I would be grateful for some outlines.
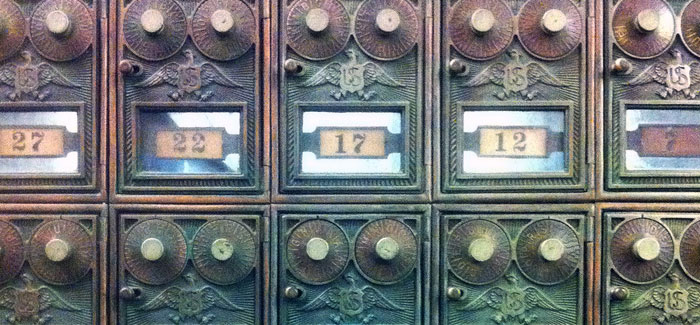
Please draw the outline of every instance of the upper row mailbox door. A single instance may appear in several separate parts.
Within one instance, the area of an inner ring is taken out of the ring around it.
[[[700,78],[700,42],[698,25],[700,21],[700,1],[679,1],[649,0],[639,1],[605,1],[607,15],[606,24],[607,30],[605,76],[605,148],[606,162],[605,189],[609,191],[678,191],[700,191],[700,105],[697,97]]]
[[[588,174],[586,159],[586,19],[587,5],[586,1],[554,0],[505,1],[501,0],[457,0],[444,2],[442,8],[442,96],[441,167],[442,171],[441,192],[450,194],[496,192],[581,192],[587,190]]]
[[[97,26],[96,17],[100,16],[101,6],[99,1],[86,2],[74,0],[13,1],[0,0],[0,16],[2,20],[0,31],[0,193],[98,192],[100,184],[100,161],[98,128],[101,115],[99,93],[101,45],[97,38]]]
[[[424,2],[409,0],[373,0],[355,1],[333,0],[298,0],[282,2],[280,6],[281,62],[279,121],[279,172],[280,192],[285,194],[378,193],[394,192],[419,194],[424,190],[423,129],[423,28]]]
[[[120,1],[119,16],[118,78],[119,92],[117,111],[118,125],[117,193],[122,194],[158,193],[163,194],[260,194],[262,185],[261,176],[262,142],[260,127],[262,121],[260,68],[260,2],[244,0],[210,0],[198,2],[167,0]]]

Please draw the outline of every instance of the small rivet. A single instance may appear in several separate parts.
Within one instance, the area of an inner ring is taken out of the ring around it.
[[[146,33],[152,34],[156,34],[162,31],[164,24],[164,18],[161,12],[157,10],[153,9],[149,9],[144,12],[143,13],[140,18],[141,25],[143,29]]]
[[[69,244],[65,241],[61,239],[52,239],[46,244],[45,249],[45,254],[48,259],[54,262],[60,262],[66,260],[71,254],[72,249]]]
[[[399,14],[396,10],[387,8],[379,11],[375,19],[376,27],[380,30],[385,33],[391,33],[397,30],[401,23],[401,19]]]
[[[492,257],[495,250],[494,245],[491,240],[484,238],[477,238],[470,243],[468,250],[471,257],[475,260],[479,262],[484,262],[488,260]]]
[[[213,257],[217,260],[221,261],[225,261],[231,258],[235,249],[228,239],[224,238],[219,238],[212,242],[211,247],[211,252]]]
[[[646,9],[639,12],[635,20],[635,23],[638,29],[643,32],[648,33],[654,32],[659,26],[660,22],[660,18],[658,12],[654,10],[650,9]]]
[[[540,243],[538,251],[540,256],[547,261],[554,262],[560,260],[565,251],[565,247],[562,241],[556,238],[547,239]]]
[[[46,26],[51,33],[55,35],[65,35],[70,30],[71,24],[70,19],[64,12],[59,10],[55,10],[47,14],[45,21]]]
[[[141,253],[144,258],[149,261],[156,261],[160,259],[164,254],[164,247],[162,243],[159,239],[155,238],[148,238],[142,242],[141,247]]]
[[[306,245],[306,252],[308,257],[313,260],[318,261],[324,260],[327,256],[329,251],[329,245],[327,241],[321,238],[315,237],[309,240]]]
[[[320,8],[314,8],[309,10],[305,18],[306,26],[313,32],[318,33],[322,32],[328,28],[330,21],[330,17],[328,11]]]
[[[460,288],[452,287],[448,287],[447,290],[447,297],[452,300],[457,300],[461,298],[462,296],[462,290],[458,289]]]
[[[293,299],[299,298],[301,296],[301,292],[298,288],[291,286],[289,286],[284,289],[284,294],[286,298]]]
[[[660,254],[660,245],[657,239],[653,237],[646,237],[638,240],[634,242],[632,249],[634,254],[640,259],[646,261],[651,261],[656,259]]]
[[[378,256],[385,261],[389,261],[395,258],[398,254],[400,250],[399,244],[392,238],[388,237],[384,237],[377,241],[375,245],[375,251]]]
[[[542,17],[541,24],[544,31],[548,33],[553,34],[557,33],[563,30],[567,25],[568,21],[567,17],[561,10],[555,9],[551,9],[546,11]]]
[[[211,24],[213,28],[216,32],[224,34],[232,30],[234,26],[234,20],[232,15],[230,11],[222,9],[218,9],[212,14],[210,18]]]
[[[475,33],[482,35],[490,31],[493,27],[495,23],[495,17],[491,11],[486,9],[481,8],[474,11],[474,12],[471,16],[470,23],[472,28]]]

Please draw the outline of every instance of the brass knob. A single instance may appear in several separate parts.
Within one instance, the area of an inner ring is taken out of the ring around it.
[[[71,23],[70,19],[66,13],[60,10],[56,10],[47,14],[45,20],[45,24],[48,30],[53,34],[57,36],[60,36],[68,34],[71,28]]]
[[[626,300],[629,296],[629,290],[623,287],[619,287],[615,286],[617,287],[612,287],[610,290],[610,295],[611,299],[618,301]]]
[[[329,251],[329,245],[327,241],[321,238],[313,237],[307,242],[306,247],[306,252],[308,257],[313,260],[318,261],[324,260],[327,256]]]
[[[303,67],[302,63],[296,60],[291,59],[287,59],[284,63],[284,69],[288,74],[297,75],[301,74],[303,71]]]
[[[635,256],[641,260],[646,261],[651,261],[656,259],[660,254],[660,244],[656,238],[652,237],[646,237],[636,240],[632,247],[633,252]]]
[[[294,299],[299,298],[302,294],[302,293],[301,289],[298,288],[293,286],[289,286],[284,289],[284,296],[289,299]]]
[[[136,287],[122,287],[119,292],[119,296],[121,299],[130,300],[139,299],[141,295],[142,290],[140,288]]]
[[[467,64],[464,60],[458,59],[451,59],[449,63],[449,67],[450,73],[451,73],[455,75],[464,75],[468,73],[469,69]]]
[[[381,31],[385,33],[391,33],[397,30],[400,26],[401,20],[399,13],[393,9],[387,8],[379,11],[375,19],[375,24],[377,28]]]
[[[141,64],[135,62],[130,60],[121,60],[118,66],[118,70],[123,74],[131,76],[137,76],[143,73],[143,69],[141,65]]]
[[[330,17],[329,13],[324,9],[318,8],[314,8],[309,10],[305,18],[305,22],[308,29],[316,33],[320,33],[324,31],[328,28],[330,21]]]
[[[45,254],[48,259],[54,262],[61,262],[69,258],[72,253],[72,249],[69,243],[61,239],[51,239],[45,246]]]
[[[468,248],[469,254],[472,258],[478,262],[484,262],[489,260],[493,255],[495,249],[494,245],[492,241],[486,238],[477,238],[470,243]]]
[[[211,254],[216,260],[223,261],[229,260],[232,256],[234,251],[234,247],[233,246],[228,239],[220,238],[211,243]]]
[[[495,17],[491,11],[486,9],[482,8],[475,10],[470,19],[470,24],[472,29],[475,33],[479,35],[483,35],[490,31],[493,27],[495,23]]]
[[[141,253],[144,258],[149,261],[153,262],[158,260],[164,256],[165,249],[162,243],[159,239],[155,238],[147,238],[142,242],[141,247]]]
[[[556,238],[552,238],[544,240],[539,246],[538,251],[539,255],[545,260],[551,262],[555,262],[560,260],[565,251],[565,247],[562,241]]]
[[[141,28],[147,33],[152,35],[160,33],[164,27],[164,17],[162,13],[158,10],[150,9],[143,12],[140,18]]]
[[[398,254],[400,250],[399,244],[393,239],[389,237],[384,237],[377,241],[375,248],[375,252],[382,260],[389,261],[394,259]]]
[[[555,9],[550,9],[543,14],[541,21],[541,26],[543,30],[547,33],[551,34],[555,34],[563,30],[567,25],[568,21],[567,17],[561,10]]]
[[[623,74],[625,75],[630,74],[633,68],[632,64],[626,59],[624,58],[619,58],[614,60],[614,62],[611,68],[612,71],[617,74]]]
[[[660,19],[659,14],[657,11],[650,9],[645,9],[638,13],[635,19],[635,24],[638,30],[644,33],[651,33],[658,29],[660,23]]]
[[[232,15],[230,11],[222,9],[220,9],[211,14],[210,21],[213,29],[218,33],[223,34],[227,33],[233,29],[234,25],[234,20]]]
[[[462,294],[463,294],[461,289],[454,287],[448,287],[447,290],[446,294],[449,299],[452,300],[458,300],[462,298]]]

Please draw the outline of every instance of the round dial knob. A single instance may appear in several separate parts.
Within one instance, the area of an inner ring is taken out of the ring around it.
[[[650,9],[641,10],[637,15],[635,19],[635,25],[641,32],[648,33],[654,32],[659,27],[660,21],[660,17],[658,12],[654,10]]]
[[[306,253],[309,258],[316,261],[320,261],[325,259],[327,257],[330,247],[327,241],[321,238],[315,237],[309,240],[306,245]]]
[[[155,238],[147,238],[142,242],[141,247],[141,254],[146,260],[151,261],[156,261],[163,257],[165,249],[162,243],[159,239]]]
[[[61,262],[67,259],[72,254],[72,249],[68,242],[61,239],[56,238],[49,241],[45,246],[45,251],[46,257],[50,260],[54,262]]]
[[[640,283],[649,283],[657,280],[667,272],[674,264],[674,241],[670,230],[661,221],[645,218],[633,218],[618,225],[611,237],[609,252],[613,268],[625,280]]]
[[[229,259],[233,256],[234,248],[230,241],[225,238],[220,238],[213,241],[211,245],[211,253],[214,258],[219,261],[225,261]]]
[[[330,21],[330,17],[328,11],[321,8],[312,8],[307,14],[305,18],[305,22],[307,27],[313,32],[318,33],[322,32],[328,28]]]
[[[486,238],[477,238],[470,243],[468,248],[469,254],[475,261],[480,262],[484,262],[490,260],[496,250],[492,241]]]
[[[71,22],[68,16],[63,11],[59,10],[55,10],[47,14],[45,21],[46,26],[51,33],[55,35],[64,35],[68,33],[71,26]]]
[[[486,9],[480,8],[475,10],[471,17],[470,21],[471,27],[476,34],[482,35],[490,31],[493,27],[495,23],[495,17],[492,11]]]
[[[548,33],[553,34],[557,33],[563,30],[566,26],[568,22],[567,16],[561,10],[557,9],[551,9],[546,11],[542,17],[541,22],[543,30]]]
[[[210,220],[200,227],[193,238],[191,251],[193,263],[198,273],[209,282],[221,285],[227,285],[244,281],[256,265],[257,257],[257,241],[253,230],[241,222],[228,219]]]
[[[399,28],[401,21],[399,14],[396,10],[388,8],[387,9],[383,9],[379,11],[376,17],[376,25],[378,29],[385,33],[391,33],[395,31]]]
[[[11,280],[17,276],[21,270],[24,263],[24,244],[18,229],[13,225],[4,221],[0,221],[0,283],[4,283]]]
[[[652,261],[656,259],[660,255],[661,249],[659,241],[653,237],[646,237],[636,240],[632,246],[633,253],[640,259],[646,261]]]
[[[216,32],[224,34],[232,30],[234,26],[234,19],[230,11],[222,9],[220,9],[213,12],[210,19],[212,27]]]
[[[380,282],[384,284],[397,282],[409,274],[416,266],[418,255],[418,244],[416,236],[411,228],[406,224],[398,220],[386,218],[372,221],[368,223],[358,232],[355,242],[355,260],[359,269],[364,277],[373,282]]]
[[[552,238],[544,240],[539,246],[538,251],[540,256],[544,259],[548,261],[553,262],[560,260],[565,251],[565,247],[562,241],[556,238]]]
[[[375,247],[375,251],[380,258],[386,261],[389,261],[393,259],[399,254],[400,248],[398,242],[390,237],[384,237],[377,241]]]
[[[148,9],[141,14],[140,20],[141,26],[146,33],[152,34],[156,34],[162,31],[164,24],[165,20],[161,12],[157,10],[153,9]]]
[[[288,270],[299,280],[306,283],[315,285],[329,283],[338,277],[345,269],[349,261],[349,242],[344,231],[336,224],[330,221],[322,219],[315,219],[301,222],[292,229],[286,240],[286,257]]]

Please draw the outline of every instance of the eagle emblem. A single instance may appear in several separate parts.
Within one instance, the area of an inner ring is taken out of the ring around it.
[[[36,65],[32,63],[33,58],[29,51],[22,51],[21,56],[24,60],[24,64],[18,65],[10,63],[0,67],[0,83],[13,87],[13,91],[7,93],[7,97],[13,101],[20,100],[23,94],[29,95],[36,100],[41,101],[52,94],[48,91],[40,91],[41,88],[51,83],[65,87],[79,88],[80,86],[72,82],[52,66],[45,62]]]
[[[521,62],[522,54],[516,50],[511,50],[507,53],[510,59],[508,63],[498,62],[492,64],[461,86],[466,87],[476,87],[485,85],[491,83],[503,88],[494,94],[499,100],[504,100],[515,94],[520,94],[523,99],[531,100],[538,95],[538,91],[529,91],[528,88],[538,83],[556,87],[566,87],[564,83],[538,63],[532,62],[526,64]]]
[[[78,311],[79,309],[62,298],[55,292],[51,289],[45,286],[35,284],[35,279],[30,275],[25,273],[20,276],[21,280],[24,282],[25,288],[6,287],[0,291],[0,308],[13,311],[5,317],[9,324],[18,324],[30,322],[33,324],[45,324],[51,320],[51,316],[47,314],[43,314],[47,309],[52,308],[70,311]]]
[[[210,286],[204,286],[200,288],[196,288],[193,274],[186,274],[182,276],[190,285],[191,289],[184,289],[173,286],[166,289],[157,296],[137,309],[139,310],[148,311],[167,308],[177,311],[168,316],[171,321],[175,324],[179,324],[189,318],[194,318],[201,324],[207,324],[213,321],[216,316],[212,314],[202,315],[202,313],[214,307],[232,311],[240,311],[244,309],[239,307],[227,299],[220,293]]]
[[[332,314],[330,319],[336,324],[343,324],[355,319],[359,320],[364,324],[369,324],[376,316],[370,313],[364,315],[365,311],[370,309],[376,307],[388,310],[406,310],[392,302],[375,288],[368,286],[364,286],[360,288],[357,286],[353,275],[348,274],[344,277],[351,287],[340,287],[336,286],[326,290],[307,304],[300,308],[301,311],[310,311],[322,308],[329,308],[340,311],[340,315]]]
[[[659,61],[648,67],[640,74],[626,84],[633,86],[655,82],[665,87],[656,93],[662,98],[668,98],[676,92],[680,92],[687,98],[695,98],[698,92],[692,90],[692,86],[700,81],[700,62],[694,61],[688,64],[684,64],[681,52],[677,48],[668,52],[673,58],[667,61]]]
[[[464,311],[473,311],[489,307],[497,311],[492,317],[493,321],[498,324],[505,324],[513,322],[520,324],[530,324],[534,322],[537,316],[527,313],[535,308],[538,308],[555,311],[563,311],[566,309],[557,305],[539,290],[531,286],[524,288],[518,287],[518,279],[512,275],[505,275],[508,285],[497,287],[493,287],[486,291],[470,302],[463,306],[457,308],[457,310]]]
[[[405,87],[405,85],[396,80],[387,74],[380,66],[373,62],[358,63],[357,55],[353,50],[349,49],[344,53],[349,57],[349,61],[345,63],[333,62],[327,65],[301,84],[302,87],[311,87],[328,83],[340,88],[340,90],[332,90],[330,95],[338,101],[350,94],[355,93],[363,100],[369,100],[376,95],[376,91],[365,91],[365,87],[377,83],[391,87]]]
[[[172,62],[165,65],[145,80],[136,84],[135,87],[141,88],[157,86],[166,83],[178,89],[168,95],[172,100],[177,101],[184,98],[186,94],[193,94],[200,101],[206,101],[213,95],[213,91],[202,91],[202,87],[205,87],[213,83],[226,87],[233,88],[237,87],[242,88],[243,86],[230,79],[217,67],[210,63],[194,64],[194,55],[192,51],[188,49],[183,51],[183,55],[187,58],[187,62],[183,64]]]
[[[693,286],[684,289],[680,285],[680,278],[676,273],[672,273],[668,276],[671,281],[671,285],[667,287],[665,286],[657,286],[645,292],[629,304],[621,307],[624,310],[636,310],[644,308],[653,307],[664,312],[655,318],[656,322],[660,324],[665,324],[672,320],[680,321],[684,324],[694,324],[699,317],[695,315],[688,314],[690,310],[700,307],[700,288]]]

